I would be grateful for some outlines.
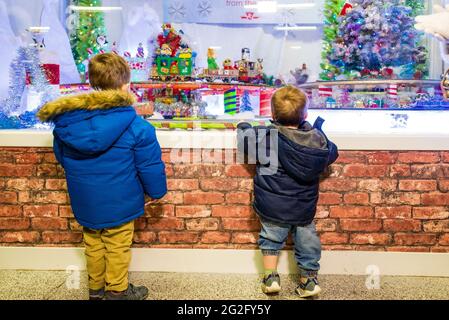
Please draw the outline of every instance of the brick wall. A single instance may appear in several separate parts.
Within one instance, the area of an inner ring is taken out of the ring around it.
[[[449,252],[449,152],[352,152],[342,152],[338,163],[333,166],[330,176],[322,183],[320,203],[316,221],[324,249],[331,250],[359,250]],[[233,163],[223,164],[224,153],[205,151],[195,155],[188,153],[178,159],[175,164],[171,162],[170,150],[164,150],[163,156],[167,166],[169,192],[161,204],[147,208],[146,215],[136,221],[135,247],[211,248],[256,248],[258,221],[251,208],[254,167],[237,165]],[[0,246],[81,246],[81,230],[71,212],[62,168],[56,162],[51,150],[47,148],[0,148]]]

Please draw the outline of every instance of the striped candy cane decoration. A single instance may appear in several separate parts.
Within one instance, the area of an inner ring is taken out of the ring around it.
[[[398,85],[396,84],[390,84],[387,89],[387,97],[392,100],[397,100],[398,98]]]
[[[319,87],[319,95],[323,97],[331,97],[333,95],[333,91],[332,87],[320,86]]]

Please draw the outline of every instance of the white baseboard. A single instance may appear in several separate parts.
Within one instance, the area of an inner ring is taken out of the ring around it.
[[[129,271],[195,273],[230,273],[253,274],[262,272],[261,258],[259,250],[186,249],[163,249],[137,248],[133,251],[133,259]],[[364,275],[378,270],[381,275],[414,276],[449,277],[449,253],[418,253],[384,252],[338,251],[326,251],[322,254],[320,274],[347,275]],[[0,270],[65,270],[69,267],[75,266],[81,270],[85,269],[84,248],[55,248],[33,247],[0,247]],[[279,272],[283,274],[292,274],[297,273],[294,257],[291,252],[283,252],[280,257]]]

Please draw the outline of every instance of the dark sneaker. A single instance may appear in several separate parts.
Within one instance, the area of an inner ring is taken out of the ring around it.
[[[280,281],[280,277],[278,273],[277,272],[273,272],[273,273],[265,277],[264,277],[262,285],[262,291],[266,294],[272,294],[279,293],[281,289]]]
[[[127,290],[122,292],[116,293],[110,291],[106,291],[105,298],[105,300],[145,300],[148,296],[149,292],[147,287],[143,286],[139,286],[139,287],[132,285],[134,284],[129,284],[128,288]]]
[[[317,277],[310,277],[312,278],[307,278],[307,280],[304,284],[303,279],[305,279],[306,278],[301,278],[299,286],[296,289],[296,293],[302,298],[304,298],[316,296],[321,293],[321,289],[319,285]]]
[[[105,293],[104,289],[95,290],[89,289],[89,300],[103,300],[105,295]]]

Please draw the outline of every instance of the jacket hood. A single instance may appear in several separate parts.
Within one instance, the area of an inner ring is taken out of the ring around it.
[[[54,134],[56,139],[58,139],[68,147],[68,152],[73,157],[82,157],[86,155],[94,155],[105,151],[113,145],[127,129],[136,117],[136,113],[132,105],[135,101],[132,94],[124,91],[99,91],[86,94],[64,97],[47,104],[39,111],[38,116],[43,122],[53,122],[55,125]]]
[[[300,129],[292,129],[281,126],[275,126],[279,131],[279,145],[278,149],[279,159],[283,167],[289,175],[301,181],[310,182],[317,180],[322,172],[325,170],[328,165],[329,156],[328,141],[325,135],[318,129],[313,127],[306,121]]]

